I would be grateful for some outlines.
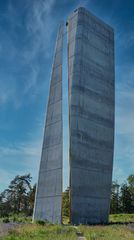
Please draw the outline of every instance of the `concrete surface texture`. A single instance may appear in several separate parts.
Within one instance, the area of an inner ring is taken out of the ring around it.
[[[83,8],[78,8],[68,17],[68,45],[69,99],[69,139],[70,183],[71,217],[71,224],[86,224],[105,223],[108,221],[108,217],[110,204],[110,196],[112,176],[113,158],[114,134],[114,33],[112,28]]]
[[[39,173],[38,183],[35,202],[33,220],[46,220],[50,222],[57,223],[61,223],[61,216],[62,194],[62,161],[63,155],[62,151],[63,147],[62,148],[63,143],[62,108],[62,63],[63,41],[63,24],[61,24],[57,37],[55,52],[53,65],[52,70],[50,89],[46,118],[44,137],[42,151]]]

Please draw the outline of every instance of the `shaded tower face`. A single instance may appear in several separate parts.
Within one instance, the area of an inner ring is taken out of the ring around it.
[[[69,138],[70,148],[69,152],[70,168],[70,186],[71,216],[71,222],[74,224],[106,223],[108,219],[112,176],[113,158],[114,132],[114,36],[113,29],[83,8],[79,8],[68,18],[68,44],[69,88]]]
[[[62,152],[63,144],[62,121],[62,62],[63,40],[63,25],[61,25],[58,32],[55,51],[54,60],[52,70],[50,89],[49,96],[47,111],[46,116],[46,120],[42,152],[39,174],[37,189],[35,202],[33,220],[46,220],[50,222],[57,223],[61,223],[61,216],[62,194]]]

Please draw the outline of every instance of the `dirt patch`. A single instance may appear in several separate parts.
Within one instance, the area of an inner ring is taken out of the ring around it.
[[[21,224],[15,223],[0,223],[0,237],[2,237],[6,235],[6,233],[7,235],[9,231],[14,229],[19,225]]]
[[[132,224],[128,224],[127,228],[132,231],[134,231],[134,223]]]
[[[84,237],[78,237],[78,239],[76,240],[86,240],[86,238]]]

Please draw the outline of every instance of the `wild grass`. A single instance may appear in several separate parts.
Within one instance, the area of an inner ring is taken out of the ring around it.
[[[87,240],[134,240],[134,214],[113,214],[115,215],[110,215],[110,219],[111,223],[109,225],[101,226],[103,225],[90,226],[86,226],[82,225],[75,227],[76,226],[66,225],[56,225],[44,223],[45,224],[41,224],[37,223],[33,224],[27,222],[26,220],[24,224],[17,225],[17,226],[14,230],[10,230],[8,235],[0,239],[5,240],[31,240],[29,239],[38,240],[77,240],[77,236],[76,233],[79,232],[83,233]],[[133,221],[133,224],[129,224],[130,222],[132,223]]]
[[[129,228],[128,226],[124,225],[109,225],[107,226],[79,226],[79,230],[83,233],[87,240],[134,240],[134,230],[130,229]]]
[[[22,227],[18,227],[18,228],[9,232],[8,236],[7,236],[1,239],[6,240],[44,240],[42,239],[49,240],[76,240],[76,230],[74,227],[70,226],[51,225],[47,225],[43,226],[36,224],[29,224]]]
[[[134,224],[134,214],[111,214],[109,217],[109,222],[116,223],[122,223],[133,222]]]
[[[42,239],[49,240],[75,240],[77,239],[76,232],[79,231],[83,233],[87,240],[133,240],[134,238],[134,229],[129,228],[129,226],[125,225],[118,225],[98,226],[82,226],[82,225],[76,228],[72,226],[47,225],[43,226],[36,224],[27,224],[29,225],[22,226],[17,228],[17,229],[10,231],[8,235],[1,239],[4,240],[31,240],[29,239],[38,240],[44,240]]]
[[[134,214],[125,214],[121,213],[123,214],[110,214],[109,217],[109,223],[134,223]],[[63,216],[63,223],[65,224],[69,224],[69,218],[65,216]]]
[[[102,225],[92,226],[82,226],[84,225],[79,226],[79,230],[84,233],[83,234],[86,238],[88,240],[134,240],[134,214],[111,214],[109,217],[109,225],[101,226]],[[128,223],[132,223],[131,225]]]

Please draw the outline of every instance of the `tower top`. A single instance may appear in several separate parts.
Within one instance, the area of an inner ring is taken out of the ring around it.
[[[84,14],[85,16],[86,18],[86,16],[89,17],[95,21],[97,22],[95,23],[102,24],[107,30],[112,31],[114,31],[113,27],[108,24],[101,19],[99,18],[87,9],[81,6],[77,8],[69,15],[68,20],[72,19],[76,14]]]

